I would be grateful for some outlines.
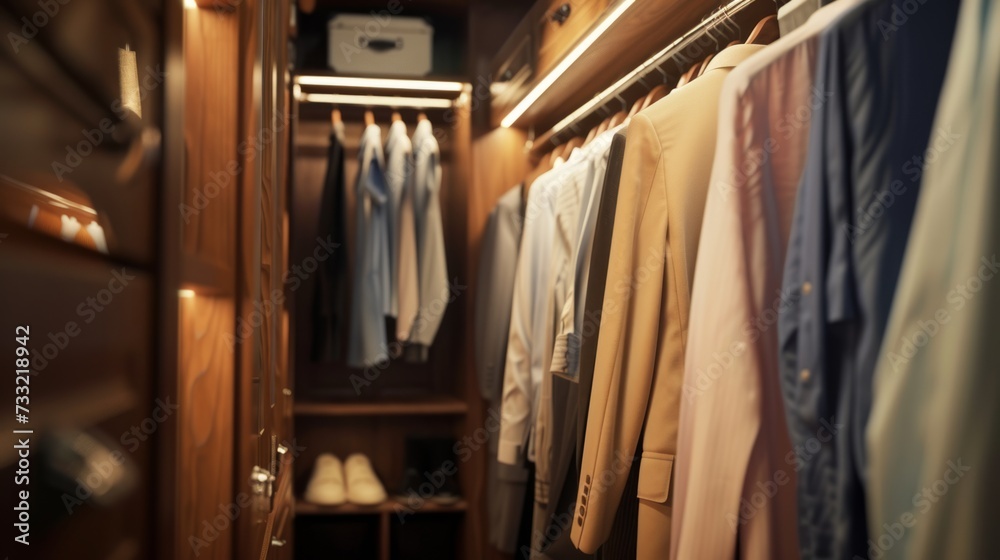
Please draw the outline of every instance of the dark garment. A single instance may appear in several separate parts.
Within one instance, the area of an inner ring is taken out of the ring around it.
[[[343,144],[336,132],[331,132],[328,153],[328,163],[321,200],[317,234],[320,239],[331,241],[334,246],[332,254],[320,264],[314,288],[312,311],[312,338],[310,357],[313,362],[330,362],[340,359],[344,317],[345,292],[347,288],[346,239],[345,235],[344,192],[346,187]]]
[[[593,381],[597,347],[610,253],[611,244],[625,144],[625,133],[617,132],[612,140],[595,229],[590,265],[587,292],[585,296],[584,317],[580,346],[579,387],[579,404],[577,408],[578,421],[576,427],[577,438],[576,453],[577,471],[582,461],[582,455],[590,397]]]
[[[632,461],[626,485],[612,524],[611,532],[608,539],[598,550],[595,556],[596,560],[637,560],[638,519],[639,503],[639,498],[637,497],[641,450],[637,450],[636,456]]]
[[[582,325],[579,375],[578,383],[557,375],[552,376],[552,458],[550,472],[550,498],[546,513],[549,525],[543,550],[548,558],[560,560],[573,560],[593,557],[577,550],[571,540],[571,527],[579,483],[580,456],[582,452],[586,418],[592,383],[601,306],[603,302],[612,233],[625,140],[624,134],[616,133],[612,140],[599,203],[589,270]],[[633,538],[632,547],[634,559],[635,542]],[[635,487],[631,494],[635,500]]]
[[[865,430],[871,402],[872,376],[889,313],[918,194],[923,157],[930,137],[948,132],[931,130],[955,26],[958,1],[928,0],[924,2],[875,0],[860,5],[823,34],[817,64],[816,87],[827,99],[813,114],[806,163],[798,198],[783,280],[791,304],[779,309],[780,368],[790,433],[797,458],[800,545],[803,559],[867,557],[865,494]]]

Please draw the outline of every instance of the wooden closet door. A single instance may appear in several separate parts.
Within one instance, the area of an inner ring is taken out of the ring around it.
[[[0,472],[6,504],[27,506],[28,546],[15,543],[8,524],[6,549],[15,558],[145,559],[154,557],[152,503],[156,485],[154,462],[158,434],[177,417],[178,395],[155,392],[156,210],[160,173],[154,161],[159,149],[163,81],[159,7],[153,2],[116,1],[84,2],[13,0],[0,4],[0,130],[0,338],[0,349],[6,365],[3,401],[9,408],[0,423],[4,434],[0,452]],[[122,109],[118,49],[127,46],[135,53],[141,99],[141,111]]]

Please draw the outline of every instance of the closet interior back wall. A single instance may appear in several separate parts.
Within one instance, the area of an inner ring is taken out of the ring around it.
[[[413,365],[400,358],[391,359],[387,365],[366,370],[348,368],[343,359],[347,346],[346,334],[349,329],[349,305],[343,309],[341,359],[335,362],[317,362],[310,359],[313,301],[316,274],[309,275],[293,295],[297,401],[370,399],[388,397],[423,397],[437,395],[460,396],[463,373],[463,323],[467,284],[463,279],[465,268],[466,215],[464,186],[456,178],[453,120],[449,111],[426,111],[440,146],[442,174],[441,207],[450,284],[452,288],[450,300],[427,363]],[[320,205],[328,163],[327,158],[331,130],[330,105],[302,104],[294,135],[294,159],[292,201],[291,264],[300,264],[309,257],[317,246]],[[354,185],[358,171],[358,148],[364,125],[360,119],[349,119],[351,114],[345,111],[344,130],[345,158],[344,217],[346,247],[336,248],[348,252],[348,294],[352,293],[356,214]],[[384,142],[391,121],[389,109],[375,110],[376,122],[382,129]],[[417,119],[416,110],[401,110],[408,134],[412,135]]]

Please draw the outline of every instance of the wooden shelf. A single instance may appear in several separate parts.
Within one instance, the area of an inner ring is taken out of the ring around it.
[[[296,500],[295,512],[296,516],[330,516],[353,515],[372,515],[394,513],[398,511],[409,511],[415,514],[432,513],[453,513],[466,511],[468,506],[464,499],[452,504],[441,504],[429,501],[425,501],[419,508],[411,508],[397,498],[392,498],[381,504],[374,506],[364,506],[352,504],[346,504],[338,506],[326,506],[314,504],[300,498]]]
[[[296,402],[294,406],[294,414],[299,417],[310,416],[330,416],[334,417],[353,416],[396,416],[419,415],[465,415],[468,411],[468,403],[455,397],[446,396],[420,399],[397,399],[377,401],[333,402]]]

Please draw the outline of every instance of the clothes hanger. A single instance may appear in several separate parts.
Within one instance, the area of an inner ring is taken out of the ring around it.
[[[366,126],[370,126],[375,124],[375,119],[372,110],[366,109],[364,115],[364,122]]]
[[[671,89],[663,84],[658,84],[652,89],[650,91],[644,99],[643,105],[640,111],[644,110],[667,95]]]
[[[391,122],[395,122],[402,121],[401,114],[397,111],[393,111],[391,114]]]
[[[698,77],[702,75],[707,69],[711,60],[714,58],[715,54],[709,54],[701,63],[697,72],[694,77]]]
[[[421,111],[422,112],[418,112],[417,119],[418,122],[424,121],[428,119],[425,113]]]
[[[584,144],[584,137],[578,136],[570,139],[566,144],[565,150],[563,154],[563,159],[568,160],[573,150],[580,147]]]
[[[619,125],[627,119],[629,115],[624,111],[619,111],[610,117],[608,128],[609,129],[613,128]]]
[[[342,116],[340,110],[335,108],[331,113],[331,122],[332,126],[336,127],[338,125],[342,123]]]
[[[769,44],[777,39],[780,35],[776,16],[772,14],[767,16],[759,21],[746,40],[745,44],[755,44],[764,45]]]

